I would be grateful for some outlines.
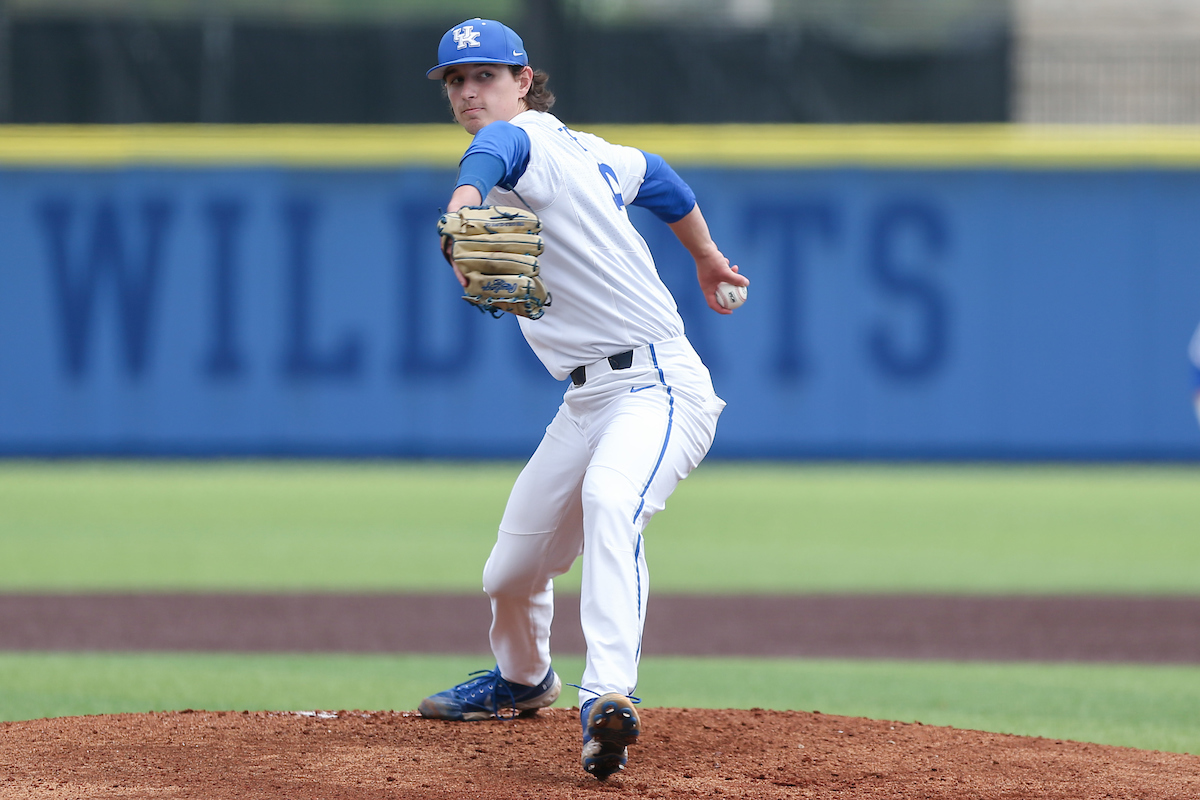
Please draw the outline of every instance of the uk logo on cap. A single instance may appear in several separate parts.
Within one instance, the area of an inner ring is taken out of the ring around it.
[[[426,73],[430,79],[441,80],[446,70],[452,66],[477,63],[491,63],[528,66],[528,58],[522,41],[515,31],[498,21],[475,18],[466,21],[450,29],[443,35],[438,48],[438,64]]]
[[[474,26],[468,25],[453,30],[453,39],[459,50],[469,47],[481,47],[479,40],[480,31],[474,30]]]

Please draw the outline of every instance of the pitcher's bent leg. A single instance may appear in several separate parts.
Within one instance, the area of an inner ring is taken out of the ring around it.
[[[553,615],[553,578],[567,571],[582,551],[582,512],[579,499],[579,489],[588,456],[582,437],[567,416],[561,410],[549,427],[540,445],[514,484],[494,546],[484,570],[484,588],[490,598],[493,616],[489,639],[502,676],[511,681],[525,685],[537,685],[550,667],[550,628]]]

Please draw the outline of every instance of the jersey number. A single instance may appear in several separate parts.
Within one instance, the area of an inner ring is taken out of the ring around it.
[[[613,199],[618,209],[623,210],[625,205],[620,190],[619,181],[613,169],[605,163],[599,163],[598,166],[601,174],[607,183],[613,195]]]

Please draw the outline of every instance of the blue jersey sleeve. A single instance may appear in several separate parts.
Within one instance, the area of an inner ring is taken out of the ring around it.
[[[696,205],[695,195],[691,189],[659,155],[644,153],[646,161],[646,173],[642,184],[632,204],[648,209],[665,222],[672,223],[681,219],[689,213]]]
[[[499,158],[488,153],[478,152],[465,155],[460,163],[458,177],[454,188],[465,185],[474,186],[480,193],[481,199],[486,197],[490,190],[502,180],[505,173],[505,165]]]
[[[462,185],[472,185],[481,190],[481,196],[486,197],[491,188],[496,185],[505,190],[512,190],[528,167],[531,146],[528,134],[520,128],[505,121],[496,121],[484,127],[477,133],[460,162],[460,172],[456,187]],[[489,160],[477,156],[491,156]]]

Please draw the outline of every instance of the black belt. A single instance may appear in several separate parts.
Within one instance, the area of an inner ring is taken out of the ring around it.
[[[612,370],[616,371],[628,369],[632,366],[634,350],[628,350],[609,357],[607,359]],[[586,370],[586,366],[579,366],[570,373],[571,380],[575,386],[581,386],[585,384],[587,379]]]

